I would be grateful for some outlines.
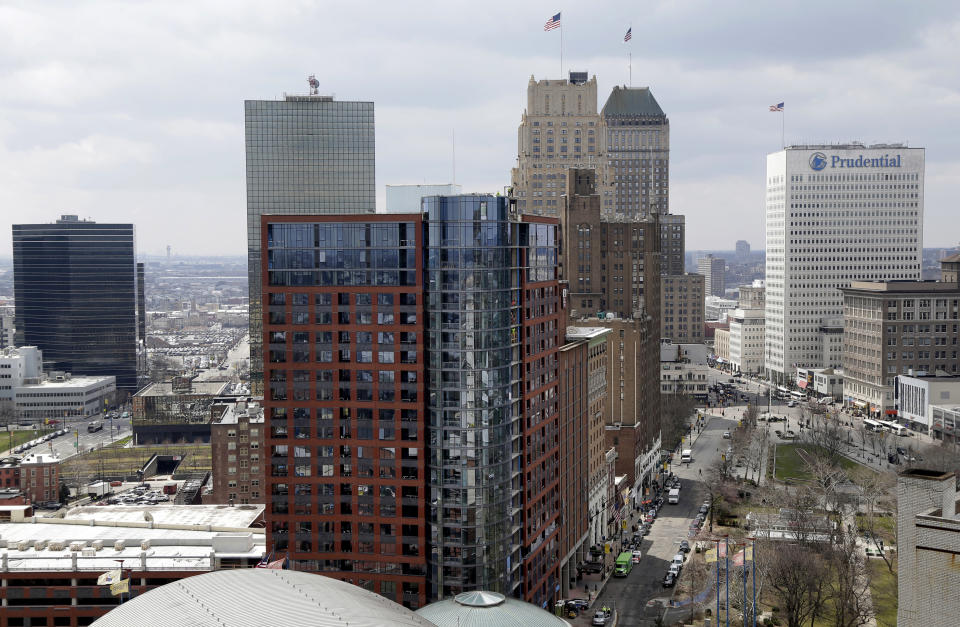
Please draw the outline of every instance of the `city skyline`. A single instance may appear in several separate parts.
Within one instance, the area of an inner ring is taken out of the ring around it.
[[[716,242],[762,241],[764,155],[779,148],[781,114],[787,143],[903,141],[928,148],[926,246],[952,246],[957,239],[949,228],[950,200],[960,189],[960,164],[948,150],[956,136],[956,72],[958,8],[944,2],[892,9],[871,17],[872,38],[847,37],[871,5],[854,2],[838,7],[814,3],[780,9],[758,5],[729,11],[704,4],[656,5],[641,16],[628,4],[610,2],[587,10],[563,9],[564,61],[561,74],[559,33],[542,31],[544,19],[557,12],[554,5],[494,6],[483,16],[472,16],[470,34],[463,38],[460,8],[379,7],[376,21],[365,8],[280,5],[263,21],[254,4],[122,7],[115,5],[6,7],[2,24],[8,88],[0,100],[6,124],[0,126],[0,165],[7,174],[0,201],[26,222],[51,222],[64,212],[104,222],[129,221],[139,226],[143,253],[162,253],[168,244],[181,254],[242,254],[244,242],[243,100],[307,92],[306,76],[316,72],[322,93],[334,93],[338,100],[372,100],[377,108],[376,204],[382,209],[386,184],[451,182],[453,174],[453,139],[456,135],[456,178],[466,192],[501,192],[516,161],[516,138],[529,78],[561,78],[571,69],[596,74],[601,95],[630,80],[626,53],[633,51],[632,86],[650,86],[671,119],[671,211],[688,216],[688,249],[716,249]],[[770,113],[768,105],[785,102],[785,113]],[[632,23],[633,40],[623,43],[623,30]],[[10,241],[4,240],[0,255],[10,255]]]

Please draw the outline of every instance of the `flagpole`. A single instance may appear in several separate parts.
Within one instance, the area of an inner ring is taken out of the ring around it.
[[[751,565],[753,578],[753,606],[752,611],[753,627],[756,627],[757,623],[756,585],[756,560],[755,539],[752,542],[752,549],[751,553],[752,561]]]
[[[746,627],[747,621],[747,576],[746,543],[743,550],[744,552],[743,569],[742,573],[743,581],[743,589],[742,612],[742,625]]]
[[[728,537],[725,537],[725,583],[726,587],[725,596],[725,605],[726,627],[729,627],[730,616],[729,587],[729,542]]]
[[[785,149],[785,137],[784,133],[785,123],[785,106],[781,110],[781,139],[782,149]]]
[[[720,606],[720,582],[719,553],[719,541],[716,541],[716,548],[717,556],[716,563],[716,619],[717,623],[719,626]]]
[[[629,85],[632,89],[632,52],[630,52],[629,55]]]
[[[562,12],[561,17],[559,31],[560,29],[560,63],[561,67],[560,78],[562,79],[564,74],[563,67],[563,27]]]

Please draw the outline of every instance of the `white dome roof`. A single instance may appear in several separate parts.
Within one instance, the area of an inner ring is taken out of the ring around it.
[[[518,599],[508,598],[499,593],[484,591],[472,591],[459,594],[453,598],[432,603],[416,611],[418,615],[428,619],[439,627],[570,627],[568,622],[534,605]]]
[[[329,577],[291,570],[250,569],[216,571],[189,577],[161,586],[123,603],[93,623],[94,627],[169,627],[173,625],[189,625],[193,627],[261,627],[265,625],[296,625],[300,627],[379,627],[383,626],[436,627],[433,623],[398,604],[370,591]]]

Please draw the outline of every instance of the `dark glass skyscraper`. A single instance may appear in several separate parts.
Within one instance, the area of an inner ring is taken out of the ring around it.
[[[117,388],[135,392],[137,382],[137,272],[135,258],[134,226],[130,224],[100,224],[65,215],[54,224],[31,224],[13,225],[13,244],[16,342],[18,346],[35,345],[42,350],[46,369],[68,371],[76,374],[116,376]]]
[[[262,383],[262,332],[260,256],[260,215],[318,215],[375,213],[374,104],[370,102],[335,101],[332,97],[320,95],[289,95],[280,101],[251,100],[245,101],[245,121],[250,321],[251,378],[257,387]]]

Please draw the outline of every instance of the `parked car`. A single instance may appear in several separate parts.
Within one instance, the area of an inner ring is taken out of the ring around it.
[[[680,551],[684,553],[689,553],[690,551],[690,546],[688,541],[686,540],[681,540],[680,545]]]
[[[663,588],[670,588],[674,586],[676,581],[676,575],[672,572],[668,571],[664,577],[662,584]]]
[[[604,608],[596,611],[592,620],[591,625],[597,627],[601,627],[607,624],[612,614],[611,610]]]
[[[632,551],[632,560],[634,564],[636,564],[640,562],[642,557],[642,555],[641,551],[637,549]]]
[[[589,602],[585,599],[572,599],[567,601],[567,604],[571,604],[575,606],[579,610],[585,610],[589,608]]]
[[[723,439],[731,439],[731,434],[729,431],[725,431],[722,435]]]

